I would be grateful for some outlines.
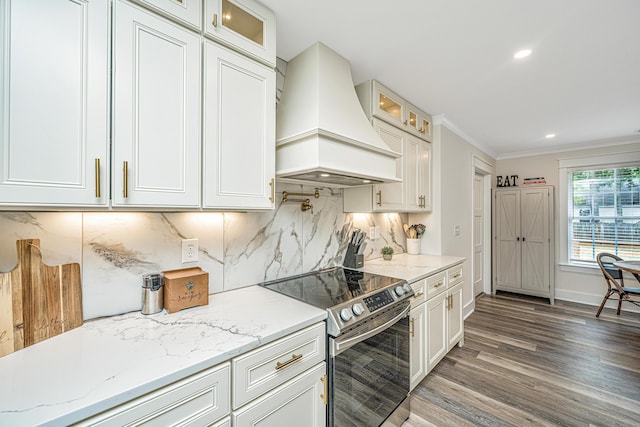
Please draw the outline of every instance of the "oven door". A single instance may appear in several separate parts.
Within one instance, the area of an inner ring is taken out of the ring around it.
[[[394,425],[389,417],[398,408],[392,419],[399,414],[402,419],[395,425],[400,425],[409,415],[407,406],[410,381],[409,350],[409,302],[405,301],[394,308],[390,309],[362,325],[336,338],[330,338],[329,381],[329,425],[333,427],[356,426],[370,427],[382,425],[387,419],[387,425]]]

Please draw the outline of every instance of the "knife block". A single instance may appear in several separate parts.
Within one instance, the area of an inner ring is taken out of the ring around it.
[[[363,267],[364,263],[364,254],[357,254],[357,250],[355,246],[349,243],[343,264],[344,267],[349,268],[359,268]]]

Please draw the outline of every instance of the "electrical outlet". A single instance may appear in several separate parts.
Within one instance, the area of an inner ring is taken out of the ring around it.
[[[187,263],[194,262],[198,261],[198,239],[182,239],[182,263]]]
[[[454,236],[460,236],[461,232],[461,226],[459,225],[455,225],[454,228]]]
[[[375,228],[376,227],[370,227],[369,230],[369,238],[370,240],[374,240],[376,239]]]
[[[378,226],[376,226],[374,227],[375,231],[375,239],[381,238],[380,237],[380,227]]]

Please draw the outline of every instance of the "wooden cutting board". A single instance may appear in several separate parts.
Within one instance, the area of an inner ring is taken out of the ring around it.
[[[78,263],[48,266],[42,262],[39,239],[17,240],[18,265],[9,273],[0,273],[0,357],[82,325],[82,294],[80,272],[80,267]]]

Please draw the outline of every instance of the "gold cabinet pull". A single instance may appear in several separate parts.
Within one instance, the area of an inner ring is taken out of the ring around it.
[[[271,195],[269,198],[270,202],[273,203],[274,203],[275,197],[275,181],[272,177],[269,184],[271,188]]]
[[[128,198],[128,161],[123,161],[123,196],[125,199]]]
[[[411,337],[414,337],[415,327],[415,319],[413,318],[410,319],[411,326],[410,331]]]
[[[213,15],[213,19],[212,24],[216,29],[217,27],[217,23],[218,17],[217,13]]]
[[[323,399],[323,402],[325,406],[327,405],[328,401],[327,393],[328,387],[328,379],[326,375],[325,375],[321,377],[321,381],[323,382],[323,392],[320,397]]]
[[[461,273],[456,273],[455,275],[454,273],[453,279],[457,279],[457,278],[461,277]]]
[[[96,199],[101,197],[101,192],[100,171],[100,159],[96,157],[95,162],[95,195]]]
[[[445,283],[443,282],[439,282],[433,287],[437,288],[443,285]]]
[[[425,293],[422,291],[418,291],[420,292],[417,292],[414,294],[414,298],[416,298],[421,296]]]
[[[295,352],[290,359],[283,363],[277,362],[276,366],[276,370],[277,370],[281,369],[298,360],[302,358],[304,354],[300,354],[296,355]]]
[[[380,206],[381,206],[382,203],[381,190],[376,193],[377,197],[377,205]]]

